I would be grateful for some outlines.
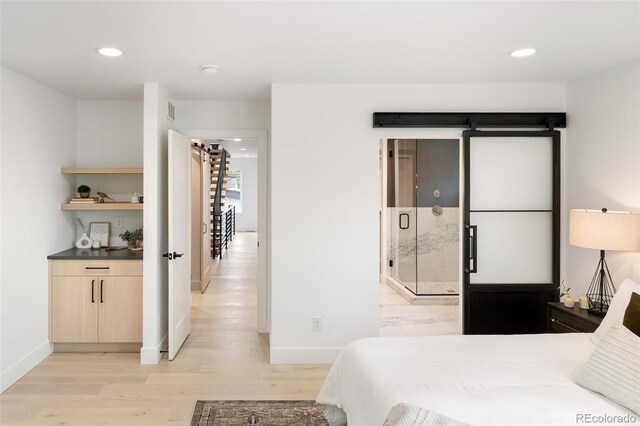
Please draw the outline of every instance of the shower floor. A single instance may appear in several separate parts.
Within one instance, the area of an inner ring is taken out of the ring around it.
[[[417,286],[417,292],[416,289],[416,282],[406,282],[402,284],[417,295],[459,295],[459,284],[456,280],[451,282],[419,282]]]

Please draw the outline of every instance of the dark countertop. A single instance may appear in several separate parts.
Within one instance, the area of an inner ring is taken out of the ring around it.
[[[100,249],[84,249],[72,248],[47,256],[47,259],[52,260],[74,260],[91,259],[114,260],[143,260],[143,251],[132,251],[127,249],[108,251],[104,248]]]

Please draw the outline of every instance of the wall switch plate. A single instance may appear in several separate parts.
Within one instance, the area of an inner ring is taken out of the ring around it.
[[[322,317],[312,317],[312,331],[317,332],[323,331],[322,330]]]
[[[118,229],[122,229],[123,227],[123,216],[116,216],[115,219],[115,228]]]

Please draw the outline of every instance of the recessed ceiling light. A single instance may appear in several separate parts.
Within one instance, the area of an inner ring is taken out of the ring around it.
[[[124,53],[119,49],[111,47],[103,47],[97,49],[97,52],[104,56],[113,57],[117,57],[122,55]]]
[[[536,50],[532,48],[524,48],[522,49],[518,49],[511,52],[510,55],[513,57],[519,58],[524,57],[530,56],[536,53]]]
[[[219,66],[215,65],[207,64],[209,65],[203,65],[199,68],[206,74],[207,74],[211,75],[217,73],[219,69]]]
[[[240,148],[240,151],[246,151],[246,148]]]
[[[247,154],[245,154],[244,157],[249,157],[249,155]]]
[[[239,142],[243,140],[239,138],[235,138],[231,140],[235,141],[233,142]]]

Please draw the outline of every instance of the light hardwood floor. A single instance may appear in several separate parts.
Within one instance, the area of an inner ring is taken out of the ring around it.
[[[314,399],[329,369],[330,365],[270,365],[268,359],[268,336],[256,332],[256,264],[257,260],[256,237],[255,233],[238,233],[222,261],[216,261],[212,274],[212,282],[204,295],[193,292],[192,323],[191,334],[174,361],[162,360],[159,365],[139,365],[139,354],[82,354],[54,353],[0,396],[0,422],[1,426],[20,425],[114,425],[188,425],[197,399]]]

